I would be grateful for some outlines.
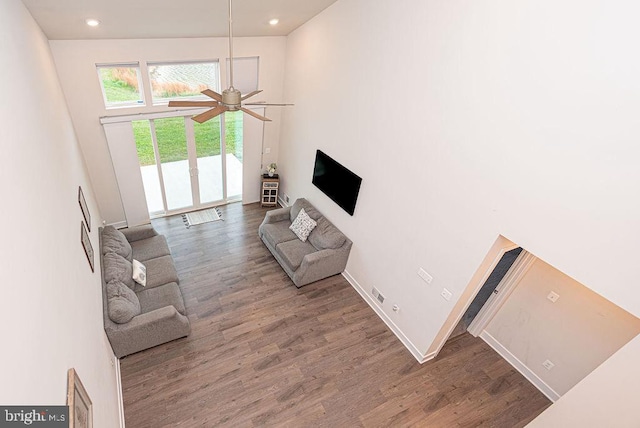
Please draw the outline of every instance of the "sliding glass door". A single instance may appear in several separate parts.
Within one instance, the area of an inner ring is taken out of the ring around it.
[[[145,194],[150,216],[156,217],[174,213],[194,210],[242,198],[242,116],[227,112],[225,116],[220,116],[201,124],[192,121],[189,116],[166,117],[132,122],[133,129]],[[220,144],[226,139],[226,144]]]

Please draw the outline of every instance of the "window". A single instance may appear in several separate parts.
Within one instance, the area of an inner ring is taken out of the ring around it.
[[[144,101],[141,89],[142,88],[140,71],[138,63],[130,64],[115,64],[97,65],[97,69],[101,85],[104,100],[106,108],[115,108],[144,105]]]
[[[169,100],[179,98],[191,98],[202,97],[201,91],[208,88],[218,92],[220,91],[220,78],[219,65],[218,61],[212,61],[208,62],[166,63],[149,63],[148,67],[154,105],[162,104],[166,104]]]

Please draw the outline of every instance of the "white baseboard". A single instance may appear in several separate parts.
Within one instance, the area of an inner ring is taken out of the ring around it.
[[[371,295],[345,270],[342,274],[345,278],[369,305],[398,338],[420,364],[432,359],[436,356],[436,352],[425,355],[421,353],[418,349],[401,330],[374,301]]]
[[[114,356],[114,360],[116,380],[117,387],[118,401],[118,406],[120,421],[120,428],[125,428],[125,417],[124,412],[123,393],[122,386],[121,373],[120,360]]]
[[[561,396],[556,392],[522,362],[510,352],[490,334],[485,330],[481,332],[479,337],[481,338],[517,370],[538,389],[553,402],[556,402]]]

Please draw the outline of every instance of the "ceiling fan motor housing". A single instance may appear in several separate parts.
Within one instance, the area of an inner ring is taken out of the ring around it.
[[[230,89],[225,89],[222,94],[222,103],[231,111],[235,111],[240,109],[241,105],[241,92],[232,87],[228,88]]]

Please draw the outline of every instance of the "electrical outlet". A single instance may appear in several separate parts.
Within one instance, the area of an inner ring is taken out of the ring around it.
[[[431,284],[433,277],[423,269],[421,267],[418,271],[418,276],[420,276],[427,284]]]
[[[552,291],[547,295],[547,299],[554,303],[558,300],[560,296],[556,293]]]
[[[441,293],[441,295],[444,299],[448,301],[451,299],[452,295],[452,293],[448,290],[445,288],[444,288]]]
[[[547,370],[551,370],[555,365],[549,360],[545,360],[542,364]]]

